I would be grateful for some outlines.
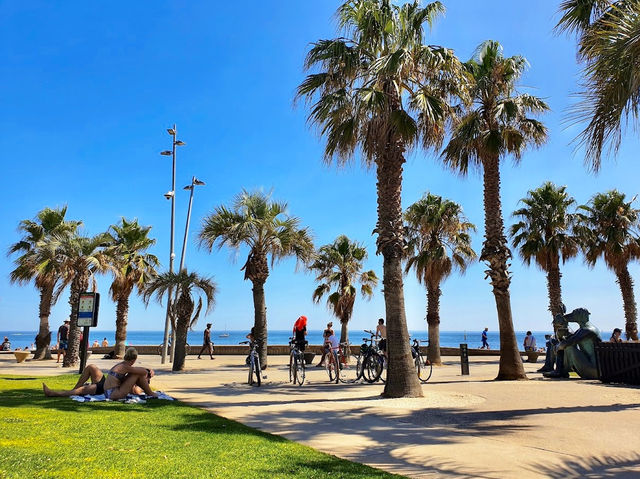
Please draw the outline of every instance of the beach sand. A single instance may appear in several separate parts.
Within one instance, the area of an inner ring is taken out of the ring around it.
[[[556,381],[544,379],[535,372],[542,364],[525,363],[530,381],[496,382],[497,358],[471,358],[470,376],[461,376],[459,361],[447,357],[444,366],[434,369],[431,380],[423,386],[424,398],[381,399],[382,384],[330,384],[324,369],[307,368],[307,382],[301,387],[288,384],[287,356],[270,356],[267,377],[260,388],[246,385],[247,369],[242,356],[218,356],[215,360],[188,358],[185,373],[169,373],[169,365],[161,366],[159,356],[141,356],[138,364],[158,371],[152,385],[182,400],[261,430],[280,435],[334,455],[412,477],[484,477],[489,478],[570,477],[640,477],[640,388],[573,379]],[[50,375],[68,373],[53,361],[16,363],[13,356],[1,355],[0,374]],[[114,361],[91,358],[92,362],[104,369],[110,368]]]

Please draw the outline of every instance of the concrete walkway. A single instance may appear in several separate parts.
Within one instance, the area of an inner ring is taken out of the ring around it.
[[[458,362],[449,361],[442,368],[435,368],[430,382],[423,386],[424,399],[380,399],[381,385],[355,384],[330,384],[324,370],[312,367],[307,370],[307,381],[302,387],[289,385],[285,356],[271,357],[266,379],[260,388],[246,385],[247,370],[240,356],[219,356],[214,360],[189,358],[185,373],[170,373],[155,356],[142,356],[139,364],[158,370],[153,385],[182,400],[264,431],[280,435],[334,455],[412,477],[455,477],[518,478],[541,477],[640,477],[640,388],[608,385],[593,381],[570,380],[560,381],[543,380],[535,371],[541,364],[524,364],[532,380],[515,382],[494,382],[498,363],[494,360],[472,359],[470,376],[461,376]],[[0,374],[52,375],[68,372],[56,366],[54,361],[17,363],[4,357],[0,361]],[[94,360],[101,368],[108,369],[115,361]]]

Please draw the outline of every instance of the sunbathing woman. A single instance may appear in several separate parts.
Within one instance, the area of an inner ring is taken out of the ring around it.
[[[86,367],[76,385],[72,390],[53,391],[43,383],[43,389],[45,396],[54,397],[63,397],[75,395],[105,395],[107,399],[116,400],[124,398],[130,393],[137,394],[145,393],[150,396],[156,396],[149,386],[149,379],[154,375],[153,370],[133,366],[137,359],[138,354],[135,348],[127,348],[122,362],[116,364],[105,376],[98,367],[92,364]],[[85,385],[85,381],[91,379],[91,384]]]

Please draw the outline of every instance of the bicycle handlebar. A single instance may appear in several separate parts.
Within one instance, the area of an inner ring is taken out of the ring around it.
[[[377,335],[375,334],[377,333],[372,332],[374,331],[368,330],[364,330],[364,332],[373,336]]]
[[[248,341],[244,341],[238,343],[240,344],[248,344],[251,342],[247,340]]]

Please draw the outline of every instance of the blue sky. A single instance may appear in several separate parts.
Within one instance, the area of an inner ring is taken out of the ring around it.
[[[217,328],[248,329],[253,321],[251,286],[239,271],[248,252],[204,251],[194,242],[202,218],[217,205],[229,202],[242,188],[272,190],[275,199],[287,201],[291,212],[312,229],[317,246],[328,243],[341,233],[368,245],[370,256],[366,266],[381,274],[381,258],[375,256],[375,238],[371,235],[376,219],[375,175],[356,164],[341,170],[322,165],[322,140],[307,127],[304,105],[293,106],[295,88],[303,78],[302,62],[310,41],[336,36],[333,15],[339,1],[287,2],[113,2],[108,5],[88,2],[3,2],[0,23],[0,72],[3,88],[3,114],[0,118],[3,164],[2,251],[18,239],[16,228],[20,220],[33,217],[41,208],[68,205],[68,218],[84,220],[86,234],[102,232],[124,215],[151,226],[157,242],[152,251],[168,266],[170,203],[162,197],[171,184],[171,160],[157,154],[171,145],[165,129],[177,122],[179,137],[188,144],[178,151],[176,253],[180,253],[188,196],[182,189],[194,174],[208,183],[196,191],[186,265],[202,274],[215,276],[219,289],[216,308],[210,317]],[[587,171],[570,143],[578,130],[562,122],[579,79],[574,39],[552,34],[558,2],[482,1],[448,0],[446,16],[437,23],[426,41],[453,48],[462,60],[468,59],[477,45],[488,38],[502,42],[506,55],[523,54],[532,65],[521,82],[527,91],[545,98],[553,110],[542,119],[551,130],[548,145],[525,155],[519,167],[506,160],[502,172],[503,209],[507,225],[520,198],[547,179],[566,186],[580,204],[596,193],[616,187],[631,197],[637,193],[636,141],[629,134],[617,159],[605,162],[598,176]],[[469,219],[479,227],[473,244],[477,251],[481,250],[483,217],[481,179],[477,174],[463,180],[442,168],[434,156],[416,150],[407,159],[402,206],[408,206],[428,190],[461,203]],[[605,331],[624,326],[621,296],[613,274],[600,265],[591,271],[577,258],[563,267],[564,300],[568,308],[588,307],[595,323]],[[320,329],[330,317],[324,305],[311,304],[314,281],[310,274],[295,270],[295,261],[283,261],[274,267],[265,287],[269,326],[275,329],[288,329],[299,314],[308,315],[311,329]],[[498,329],[494,301],[481,264],[475,264],[464,277],[452,277],[442,286],[441,315],[443,330]],[[513,258],[512,305],[515,329],[549,329],[545,275]],[[32,286],[9,285],[10,259],[0,255],[0,330],[34,330],[37,326],[38,293]],[[411,275],[405,281],[406,313],[410,329],[425,329],[425,292]],[[131,297],[129,329],[163,329],[164,310],[155,303],[146,308],[138,298]],[[372,302],[357,301],[352,324],[353,329],[369,327],[385,312],[379,287]],[[99,329],[114,330],[115,306],[106,297],[111,279],[102,275],[97,282],[103,296]],[[69,315],[66,291],[49,318],[53,330]],[[638,265],[631,266],[632,276],[638,277]]]

